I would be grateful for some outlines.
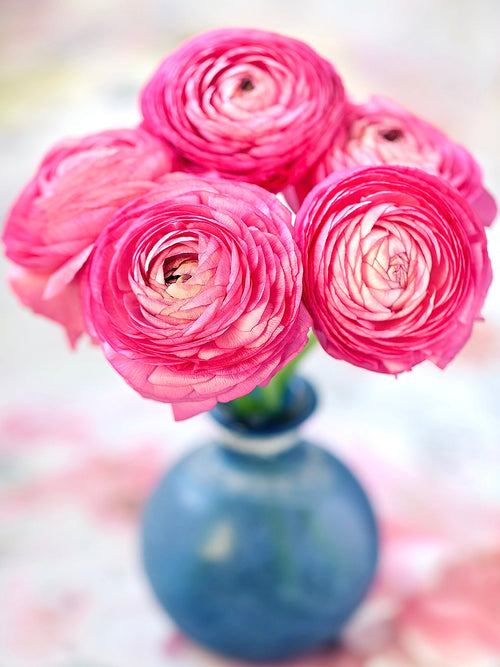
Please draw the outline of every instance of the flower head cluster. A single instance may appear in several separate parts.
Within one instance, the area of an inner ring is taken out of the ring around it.
[[[188,40],[163,61],[141,92],[142,124],[137,128],[107,131],[55,145],[8,213],[3,239],[12,268],[8,279],[21,301],[31,309],[64,325],[72,345],[84,331],[98,344],[113,367],[143,396],[172,404],[176,418],[184,418],[246,394],[267,382],[305,347],[311,325],[327,353],[373,371],[398,374],[427,359],[443,368],[465,344],[480,313],[491,278],[484,228],[496,214],[495,202],[483,186],[480,168],[469,153],[438,130],[389,100],[375,97],[362,106],[346,101],[343,85],[333,66],[302,42],[273,33],[247,29],[221,29]],[[282,191],[298,212],[296,221],[275,194]]]

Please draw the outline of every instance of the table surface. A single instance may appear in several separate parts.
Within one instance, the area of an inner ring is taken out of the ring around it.
[[[0,667],[98,667],[227,666],[236,664],[204,651],[181,636],[155,603],[142,573],[138,545],[138,523],[142,505],[155,483],[172,462],[204,438],[211,427],[207,415],[175,424],[168,407],[141,398],[109,367],[99,350],[84,342],[71,353],[58,326],[21,308],[5,285],[7,262],[2,258],[0,354]],[[500,665],[500,288],[494,280],[481,321],[461,354],[444,372],[425,364],[398,378],[378,376],[333,360],[316,348],[304,362],[302,372],[318,386],[322,403],[305,432],[338,454],[360,477],[374,502],[381,526],[382,548],[378,577],[368,599],[345,629],[342,645],[289,664],[298,667],[492,667]],[[500,5],[494,0],[445,2],[390,0],[380,3],[358,0],[347,3],[308,0],[306,25],[302,5],[257,1],[228,9],[221,0],[201,6],[194,3],[141,1],[96,3],[25,0],[2,5],[0,77],[5,93],[0,114],[0,140],[5,153],[0,189],[1,207],[6,210],[46,150],[57,138],[137,123],[136,93],[161,56],[187,36],[218,25],[248,25],[277,30],[303,39],[336,64],[354,96],[362,100],[372,91],[393,97],[443,128],[471,149],[483,166],[489,188],[500,195],[498,111],[500,104],[500,58],[496,29],[500,24]],[[498,228],[489,231],[490,252],[495,271],[500,253]]]

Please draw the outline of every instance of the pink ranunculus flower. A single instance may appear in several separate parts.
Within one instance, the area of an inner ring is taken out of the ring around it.
[[[72,345],[84,330],[80,303],[79,286],[81,271],[91,252],[96,238],[118,208],[152,189],[160,177],[173,170],[173,151],[161,140],[142,128],[104,131],[81,138],[64,140],[53,147],[44,158],[32,180],[26,186],[9,212],[3,237],[7,256],[14,264],[9,275],[10,284],[22,302],[33,310],[62,324],[66,330]]]
[[[341,172],[326,179],[309,194],[298,214],[295,228],[304,263],[304,298],[314,323],[313,327],[322,346],[332,356],[373,371],[397,374],[428,358],[442,369],[455,356],[470,336],[474,320],[478,319],[491,279],[491,269],[483,226],[465,199],[444,180],[420,170],[396,166],[372,166]]]
[[[340,128],[330,146],[311,171],[286,193],[296,210],[310,190],[331,173],[358,166],[394,164],[419,168],[442,177],[458,189],[476,211],[484,225],[488,226],[496,216],[497,210],[495,200],[484,187],[480,166],[466,149],[453,141],[431,124],[419,118],[395,102],[387,98],[375,96],[362,105],[349,104]]]
[[[298,179],[309,169],[328,146],[342,118],[345,96],[341,80],[331,64],[322,58],[307,45],[295,39],[262,30],[235,28],[208,32],[187,41],[163,61],[142,92],[141,104],[146,126],[153,132],[166,138],[184,158],[209,170],[216,170],[222,177],[252,182],[277,193],[285,185]]]
[[[175,419],[183,419],[213,408],[217,401],[228,401],[246,394],[259,385],[264,385],[306,345],[310,319],[302,303],[302,262],[293,237],[290,212],[275,196],[255,185],[175,174],[164,177],[162,186],[120,210],[98,239],[85,281],[85,314],[88,325],[101,343],[107,359],[132,387],[145,397],[173,404]]]

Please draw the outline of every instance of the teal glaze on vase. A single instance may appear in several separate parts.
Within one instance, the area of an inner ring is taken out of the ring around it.
[[[285,421],[249,426],[234,423],[224,404],[213,410],[213,417],[224,426],[225,435],[186,456],[167,473],[147,505],[143,522],[143,555],[146,572],[158,600],[182,631],[196,642],[223,654],[253,661],[276,660],[294,656],[336,639],[345,622],[363,599],[373,578],[377,559],[377,530],[373,512],[362,487],[345,465],[324,449],[301,439],[294,429],[315,409],[314,389],[302,379],[293,380],[287,402],[291,409]]]

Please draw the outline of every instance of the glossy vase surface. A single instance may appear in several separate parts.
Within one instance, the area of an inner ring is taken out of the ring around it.
[[[174,466],[160,483],[145,509],[143,524],[143,555],[146,572],[158,600],[182,631],[193,640],[223,654],[253,661],[276,660],[294,656],[336,639],[345,622],[364,597],[374,576],[377,557],[377,531],[373,512],[362,487],[347,467],[325,449],[301,439],[295,428],[314,410],[315,396],[311,385],[297,378],[288,401],[295,404],[286,420],[249,427],[236,424],[221,405],[212,414],[223,427],[222,437],[195,450]]]

